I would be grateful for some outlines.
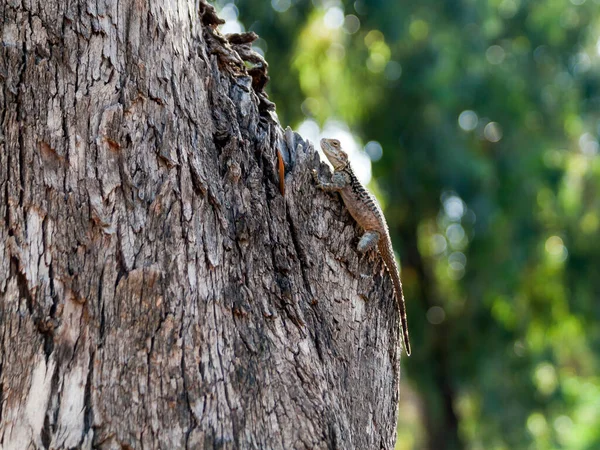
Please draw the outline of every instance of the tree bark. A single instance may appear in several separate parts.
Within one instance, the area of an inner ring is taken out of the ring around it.
[[[7,1],[0,9],[0,81],[0,380],[0,449],[36,448],[394,448],[399,374],[399,325],[390,281],[377,255],[359,256],[355,250],[359,231],[337,196],[316,191],[309,173],[319,162],[313,147],[296,134],[282,132],[265,93],[266,65],[250,48],[251,34],[223,37],[214,29],[220,20],[204,1]],[[286,193],[280,194],[276,167],[278,148],[287,161]]]

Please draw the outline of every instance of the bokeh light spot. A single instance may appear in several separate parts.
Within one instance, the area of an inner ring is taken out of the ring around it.
[[[286,11],[290,8],[291,4],[291,0],[271,0],[271,4],[273,9],[276,11],[281,13]]]
[[[571,63],[571,68],[574,74],[579,74],[584,73],[590,70],[592,63],[590,58],[588,54],[584,52],[580,52],[572,58]]]
[[[463,228],[460,224],[455,223],[448,226],[446,230],[446,236],[448,237],[448,241],[453,245],[459,245],[465,236],[465,232]]]
[[[409,27],[409,33],[413,39],[419,41],[424,40],[428,37],[429,33],[429,27],[428,23],[421,19],[417,19],[412,21]]]
[[[467,259],[465,254],[461,252],[453,252],[449,257],[448,259],[451,264],[453,263],[461,266],[464,268],[466,265]]]
[[[426,314],[426,315],[428,322],[434,325],[438,325],[442,323],[445,319],[446,314],[443,308],[439,306],[434,306],[430,308],[429,308]]]
[[[381,158],[383,154],[383,150],[381,145],[379,142],[375,141],[371,141],[366,144],[364,149],[366,153],[372,161],[377,161]]]
[[[503,0],[498,7],[499,12],[502,17],[506,19],[510,19],[515,15],[519,8],[519,2],[515,0]]]
[[[453,252],[448,258],[448,276],[453,280],[459,280],[464,276],[466,263],[467,261],[465,254],[461,252]]]
[[[526,350],[525,346],[522,341],[519,340],[514,343],[513,348],[514,352],[516,356],[521,357],[525,356]]]
[[[330,45],[330,46],[327,52],[328,57],[334,61],[340,61],[344,59],[346,53],[345,48],[342,44],[335,42]]]
[[[356,0],[353,5],[355,10],[358,14],[366,14],[367,12],[366,6],[364,1],[362,0]]]
[[[445,213],[451,221],[459,221],[464,214],[465,210],[464,203],[458,196],[452,195],[444,200],[443,205]]]
[[[567,415],[561,415],[555,419],[553,425],[561,440],[566,440],[570,436],[568,436],[571,432],[573,428],[573,422]]]
[[[473,111],[469,110],[464,110],[459,116],[458,121],[459,125],[462,129],[466,131],[470,131],[474,130],[477,126],[478,122],[478,118],[477,114]]]
[[[574,28],[578,26],[580,22],[580,18],[578,12],[574,8],[570,8],[565,10],[562,14],[560,18],[560,24],[563,28],[570,29]]]
[[[599,147],[598,141],[589,133],[585,133],[580,136],[578,143],[582,153],[588,156],[592,156],[598,153]]]
[[[349,34],[353,34],[357,32],[360,28],[360,21],[358,17],[354,15],[347,15],[344,20],[344,31],[348,33]]]
[[[501,129],[498,123],[494,122],[489,122],[484,129],[484,137],[489,141],[494,143],[499,142],[502,138],[503,134]]]
[[[233,21],[237,20],[239,12],[237,8],[234,3],[228,3],[223,7],[219,13],[220,17],[227,22],[228,21]]]
[[[504,50],[501,46],[497,45],[491,45],[486,51],[486,58],[490,64],[496,65],[501,64],[504,60],[506,55]]]
[[[538,437],[546,433],[548,426],[545,417],[541,413],[537,412],[530,415],[527,420],[527,428],[532,435]]]
[[[464,276],[465,270],[464,266],[461,265],[455,262],[451,262],[453,263],[449,263],[448,270],[447,272],[450,279],[456,281],[460,280]]]
[[[443,235],[439,234],[434,234],[431,238],[430,243],[431,253],[434,255],[439,255],[445,251],[447,247],[447,243],[446,239]]]
[[[326,28],[332,29],[336,29],[340,28],[344,24],[345,18],[343,10],[336,6],[328,8],[328,9],[323,18],[324,22]]]
[[[377,53],[372,53],[367,60],[367,67],[371,72],[376,73],[381,73],[385,69],[387,62],[383,54]]]
[[[536,368],[534,377],[536,385],[539,391],[546,396],[551,394],[555,391],[558,384],[558,380],[557,376],[556,371],[553,365],[547,362],[539,364]]]
[[[402,73],[402,68],[400,64],[396,61],[389,61],[386,66],[385,69],[385,78],[391,81],[395,81],[399,79]]]
[[[551,258],[559,262],[565,261],[568,255],[568,252],[566,246],[564,246],[563,241],[559,236],[550,236],[546,241],[545,245],[545,249]]]
[[[234,3],[228,3],[220,10],[219,14],[225,22],[220,28],[221,33],[225,34],[236,33],[240,33],[244,31],[244,28],[241,23],[237,20],[239,13],[238,9]]]
[[[225,35],[235,33],[240,33],[244,30],[240,22],[236,21],[228,21],[220,27],[220,29],[221,33]]]
[[[384,41],[384,38],[382,33],[378,30],[371,30],[365,37],[364,39],[365,45],[369,48],[374,44],[377,42]]]

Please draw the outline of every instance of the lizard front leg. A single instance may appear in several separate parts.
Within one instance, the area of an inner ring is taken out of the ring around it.
[[[321,181],[316,170],[313,170],[312,173],[313,177],[318,188],[325,191],[334,192],[338,192],[342,190],[346,187],[347,181],[343,174],[336,172],[335,171],[329,183]]]
[[[358,253],[363,253],[373,248],[378,242],[380,238],[380,233],[373,230],[369,230],[364,233],[359,242],[357,246]]]

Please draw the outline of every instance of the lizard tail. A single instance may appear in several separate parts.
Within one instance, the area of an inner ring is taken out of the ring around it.
[[[399,275],[399,270],[394,257],[393,251],[389,243],[382,239],[378,244],[378,249],[393,282],[394,292],[401,319],[404,347],[408,357],[411,353],[411,349],[408,330],[406,310],[402,287],[401,281]]]

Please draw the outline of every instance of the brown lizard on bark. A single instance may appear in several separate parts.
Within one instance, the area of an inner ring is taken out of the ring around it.
[[[405,351],[409,357],[411,353],[407,323],[406,310],[398,268],[394,257],[391,240],[386,220],[377,201],[359,181],[350,166],[348,156],[341,148],[340,141],[333,139],[320,139],[321,147],[334,168],[334,172],[330,183],[323,183],[319,178],[317,171],[313,170],[313,176],[318,187],[324,191],[339,192],[350,214],[365,231],[358,244],[357,249],[361,254],[376,246],[393,281],[394,292],[400,313]]]

